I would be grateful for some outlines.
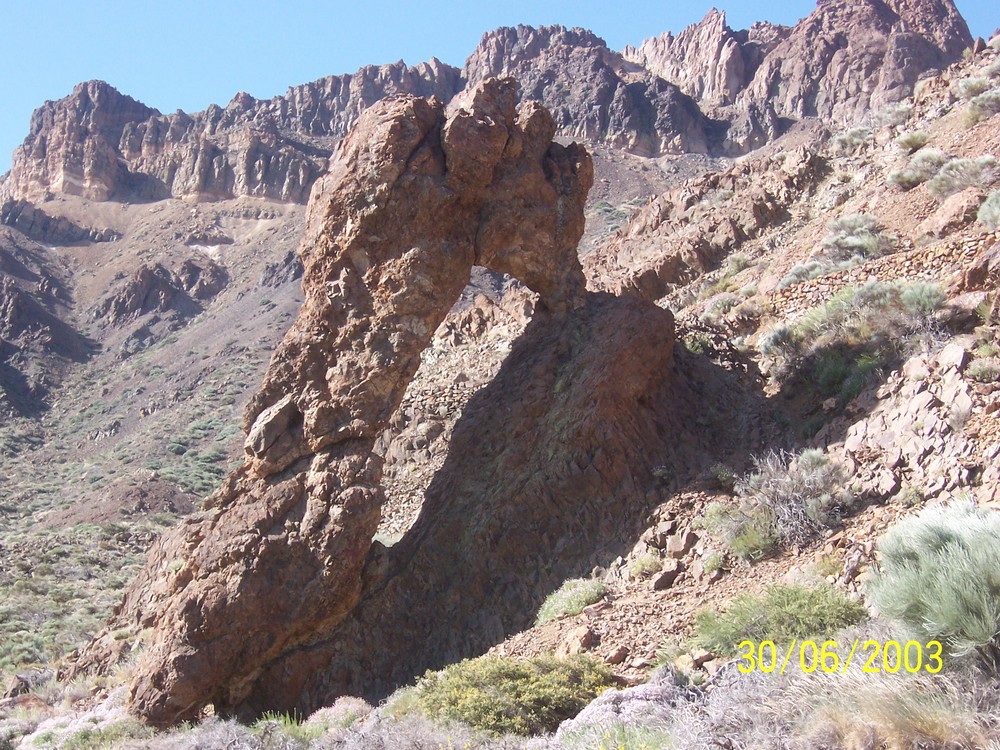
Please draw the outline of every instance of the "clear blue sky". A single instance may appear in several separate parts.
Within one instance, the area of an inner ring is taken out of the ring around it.
[[[287,87],[329,75],[352,72],[363,65],[393,62],[401,58],[411,65],[433,56],[460,67],[483,33],[500,25],[556,23],[590,28],[616,50],[668,30],[675,32],[701,19],[714,0],[632,0],[624,3],[613,0],[560,0],[556,2],[445,0],[403,3],[396,0],[293,0],[287,3],[259,0],[181,0],[137,3],[132,0],[34,0],[0,0],[5,33],[0,44],[0,175],[9,168],[11,153],[27,134],[31,112],[45,100],[65,97],[79,81],[102,78],[127,94],[163,112],[200,110],[214,102],[224,105],[240,89],[262,99],[284,92]],[[715,1],[727,13],[732,28],[744,28],[757,19],[789,24],[810,13],[815,0],[786,0],[776,3]],[[956,0],[974,35],[988,36],[1000,22],[995,0]]]

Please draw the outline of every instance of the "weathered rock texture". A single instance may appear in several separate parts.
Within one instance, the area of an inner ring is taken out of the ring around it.
[[[749,30],[734,31],[726,24],[726,13],[712,9],[702,21],[683,30],[676,37],[669,32],[645,41],[637,48],[629,46],[623,50],[623,58],[644,67],[652,73],[679,86],[681,90],[702,104],[713,107],[734,104],[739,94],[753,77],[757,68],[770,50],[789,33],[789,28],[765,23],[754,24]]]
[[[263,386],[248,406],[245,423],[247,460],[210,499],[206,511],[188,520],[153,548],[147,566],[125,598],[107,632],[92,645],[80,666],[108,659],[115,646],[112,632],[120,627],[151,628],[152,635],[135,671],[130,707],[147,721],[161,725],[194,717],[207,703],[229,712],[263,689],[260,681],[290,652],[329,637],[355,606],[364,588],[363,572],[381,513],[380,460],[371,452],[419,365],[419,356],[467,282],[474,263],[512,275],[540,294],[540,307],[562,321],[590,310],[575,249],[583,230],[583,205],[592,180],[592,164],[583,148],[553,144],[555,123],[537,104],[517,108],[514,82],[489,81],[470,93],[466,105],[447,118],[439,101],[397,96],[369,108],[344,143],[311,201],[306,237],[301,248],[305,301],[299,316],[274,355]],[[564,370],[559,388],[567,388],[574,373]],[[296,686],[289,682],[284,693],[296,702]]]
[[[0,227],[0,414],[33,414],[40,411],[45,397],[70,362],[81,361],[87,357],[90,349],[90,343],[68,323],[69,294],[66,281],[69,275],[66,269],[48,250],[7,227]]]
[[[37,202],[52,194],[73,194],[96,200],[154,200],[176,195],[209,200],[250,195],[304,204],[337,143],[367,107],[398,92],[447,101],[492,76],[514,76],[522,85],[522,100],[540,102],[552,112],[559,134],[622,148],[643,156],[684,153],[745,153],[777,137],[792,121],[811,116],[846,123],[910,94],[919,75],[954,61],[972,42],[967,26],[950,0],[823,0],[813,13],[793,28],[757,23],[747,31],[733,31],[717,10],[676,36],[665,34],[618,54],[590,31],[560,27],[504,27],[485,34],[461,71],[434,59],[411,68],[402,64],[364,67],[353,75],[332,76],[287,90],[286,95],[260,101],[245,93],[237,94],[225,108],[213,105],[201,113],[163,115],[97,80],[78,85],[67,99],[47,103],[33,114],[29,136],[16,151],[4,190],[9,198]]]
[[[735,153],[756,148],[780,134],[789,121],[813,116],[839,125],[857,121],[869,112],[910,95],[919,76],[929,70],[942,68],[958,59],[972,41],[967,27],[951,0],[822,0],[810,15],[792,28],[763,23],[754,24],[749,30],[733,31],[726,23],[726,15],[713,9],[702,21],[673,36],[669,32],[622,51],[625,59],[678,86],[696,100],[706,113],[729,124],[729,130],[717,148]]]
[[[740,98],[743,107],[768,101],[780,117],[798,118],[813,116],[842,123],[856,120],[868,112],[910,95],[919,76],[927,70],[944,67],[959,58],[972,41],[967,25],[950,0],[825,0],[773,47],[760,64]]]
[[[639,532],[655,465],[672,464],[680,427],[673,413],[671,365],[674,321],[668,312],[634,298],[588,295],[585,306],[565,314],[537,313],[494,381],[471,400],[454,430],[447,460],[428,490],[418,520],[401,542],[387,549],[377,545],[367,559],[363,596],[351,616],[324,638],[294,650],[268,666],[237,710],[247,718],[268,709],[311,711],[346,693],[379,700],[424,671],[481,653],[510,634],[530,626],[541,602],[567,578],[579,576],[625,552]]]
[[[701,274],[717,267],[721,259],[734,252],[744,243],[787,219],[789,207],[816,186],[827,169],[824,159],[808,149],[800,148],[774,157],[746,160],[725,171],[699,178],[654,199],[637,211],[625,228],[601,248],[586,257],[584,264],[590,288],[616,292],[635,291],[650,299],[658,299],[676,287],[688,283]]]
[[[620,54],[608,49],[604,41],[589,31],[558,26],[538,27],[517,26],[500,28],[485,35],[466,63],[462,74],[471,86],[492,76],[511,75],[521,83],[523,99],[541,102],[550,110],[563,134],[620,147],[641,155],[654,156],[666,153],[706,153],[721,131],[701,113],[696,103],[673,84],[624,59]]]
[[[460,88],[458,71],[433,59],[414,68],[402,64],[364,67],[353,75],[332,76],[288,90],[284,96],[262,101],[240,92],[225,108],[213,105],[201,113],[164,115],[122,94],[104,82],[92,81],[78,85],[67,99],[47,103],[33,114],[29,136],[16,151],[6,189],[14,197],[36,202],[50,193],[65,193],[93,199],[159,199],[171,196],[191,196],[209,199],[246,195],[305,203],[314,180],[325,170],[331,152],[365,108],[387,96],[404,93],[450,99]]]

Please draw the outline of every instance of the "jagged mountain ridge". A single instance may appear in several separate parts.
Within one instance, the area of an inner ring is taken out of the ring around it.
[[[303,204],[336,145],[363,110],[380,99],[402,92],[449,101],[461,90],[492,76],[514,76],[522,84],[522,98],[541,102],[554,114],[561,135],[606,144],[645,156],[682,153],[743,153],[779,135],[791,120],[812,117],[851,120],[873,107],[908,95],[921,72],[953,62],[971,42],[968,28],[950,0],[826,1],[793,29],[760,23],[745,31],[732,31],[716,10],[674,38],[669,33],[618,54],[592,32],[558,26],[502,28],[485,34],[461,71],[435,59],[408,68],[404,63],[366,67],[353,74],[326,77],[265,101],[240,92],[224,108],[214,105],[200,113],[164,115],[96,80],[79,85],[68,98],[43,105],[33,116],[28,137],[16,152],[2,191],[9,197],[38,202],[51,194],[73,194],[96,200],[158,200],[169,196],[208,199],[253,196]]]
[[[703,19],[675,36],[668,32],[622,51],[624,58],[677,85],[709,112],[732,105],[739,111],[770,104],[779,117],[794,118],[814,117],[843,124],[883,105],[907,96],[921,73],[952,63],[972,41],[966,24],[952,3],[935,0],[826,0],[793,28],[758,22],[748,30],[735,31],[726,24],[726,14],[713,8]]]

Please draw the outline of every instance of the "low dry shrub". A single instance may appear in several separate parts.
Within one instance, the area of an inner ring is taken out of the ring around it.
[[[975,651],[986,669],[1000,675],[1000,512],[976,507],[972,501],[962,500],[948,505],[930,507],[897,523],[878,542],[879,562],[869,582],[869,595],[881,613],[900,622],[919,639],[941,641],[947,652],[955,656]]]
[[[564,615],[572,615],[579,614],[587,606],[601,600],[607,594],[607,588],[602,582],[592,579],[569,579],[561,587],[547,597],[536,616],[536,625],[540,625]]]
[[[987,197],[978,210],[977,217],[978,221],[986,226],[989,231],[996,231],[1000,226],[1000,190],[993,190]]]
[[[458,721],[470,727],[498,735],[505,734],[534,735],[555,731],[561,722],[575,716],[592,700],[613,684],[613,674],[603,663],[586,655],[578,655],[566,659],[544,656],[525,660],[494,656],[465,660],[437,672],[428,672],[416,686],[416,702],[420,711],[432,719]]]
[[[841,592],[827,584],[812,586],[775,584],[766,588],[762,595],[742,594],[733,599],[723,611],[703,610],[696,615],[694,642],[699,646],[715,654],[733,656],[738,652],[740,643],[746,639],[753,642],[772,641],[779,650],[790,645],[793,639],[815,638],[821,640],[865,619],[867,613],[862,605],[849,599]]]

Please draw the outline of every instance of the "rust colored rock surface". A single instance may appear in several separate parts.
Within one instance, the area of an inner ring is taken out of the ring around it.
[[[129,707],[147,722],[164,725],[196,717],[208,703],[223,713],[242,703],[259,685],[262,673],[291,652],[327,637],[355,606],[363,590],[362,573],[381,514],[380,460],[371,449],[401,400],[432,334],[463,290],[474,263],[514,275],[540,294],[542,308],[559,317],[585,306],[584,277],[574,250],[583,230],[583,205],[592,180],[592,164],[583,148],[554,144],[555,123],[542,108],[528,103],[518,111],[513,81],[484,82],[447,119],[442,104],[408,96],[389,98],[365,111],[313,193],[301,255],[305,300],[298,318],[276,351],[261,390],[250,400],[245,417],[247,460],[208,501],[207,508],[161,539],[109,625],[82,657],[78,669],[110,662],[116,649],[112,632],[124,627],[151,631],[131,686]],[[282,688],[294,699],[293,685]]]
[[[375,544],[366,563],[364,589],[356,609],[331,633],[270,663],[236,712],[247,719],[267,710],[311,712],[344,694],[378,700],[427,671],[483,652],[509,635],[531,626],[539,606],[562,582],[628,550],[641,530],[656,464],[685,465],[674,454],[685,417],[678,414],[677,404],[689,398],[678,394],[672,367],[674,331],[671,313],[635,297],[589,294],[583,307],[565,313],[537,312],[494,380],[470,401],[454,429],[448,458],[428,488],[418,521],[399,543],[387,548]]]

